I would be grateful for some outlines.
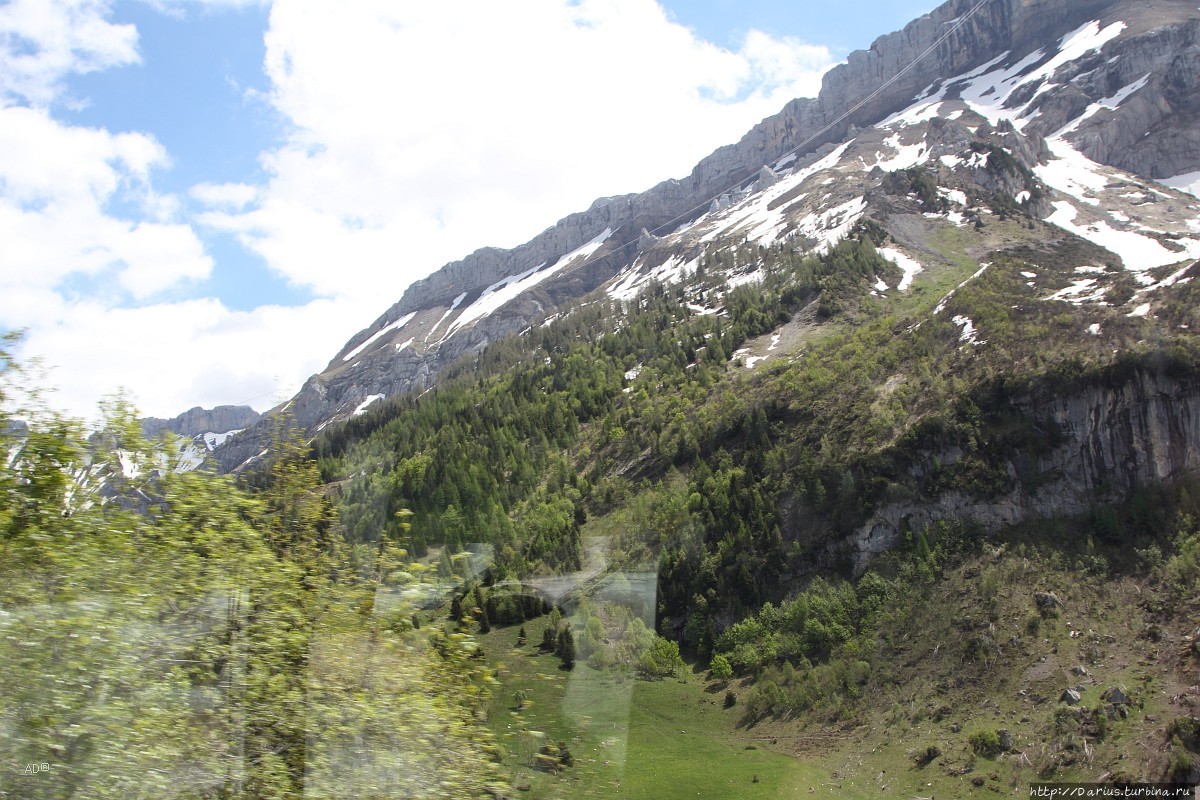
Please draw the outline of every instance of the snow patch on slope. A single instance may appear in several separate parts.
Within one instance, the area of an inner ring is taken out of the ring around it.
[[[994,126],[1004,120],[1010,121],[1019,131],[1037,114],[1029,109],[1038,96],[1054,87],[1048,82],[1041,84],[1021,106],[1010,108],[1006,105],[1017,90],[1036,81],[1048,81],[1060,67],[1102,47],[1117,36],[1128,26],[1122,21],[1115,22],[1101,29],[1099,21],[1091,21],[1060,39],[1057,52],[1038,66],[1046,57],[1046,51],[1038,49],[1011,66],[997,67],[1011,55],[1009,51],[974,69],[944,81],[935,94],[931,87],[917,97],[912,105],[889,118],[884,124],[894,126],[912,124],[936,114],[950,87],[960,86],[959,97],[970,109],[984,117]],[[1132,84],[1105,101],[1112,107],[1141,87]]]
[[[881,247],[876,249],[880,255],[896,264],[903,271],[903,277],[895,288],[900,291],[906,291],[911,284],[914,276],[923,271],[922,265],[918,262],[895,248]]]
[[[205,462],[206,456],[205,451],[199,448],[194,441],[181,438],[173,471],[178,474],[189,472],[198,468]],[[219,434],[204,434],[205,437]],[[211,445],[207,449],[212,450]]]
[[[1185,277],[1186,273],[1192,269],[1193,264],[1187,264],[1162,280],[1138,291],[1136,294],[1140,295],[1178,284],[1182,284],[1192,281],[1192,276]]]
[[[877,126],[881,128],[900,128],[927,122],[938,117],[943,100],[940,96],[931,101],[923,101],[919,99],[914,104],[903,110],[892,115]],[[959,109],[948,117],[954,119],[963,112]]]
[[[1054,293],[1045,299],[1049,301],[1061,301],[1076,305],[1087,303],[1096,303],[1103,302],[1107,287],[1099,286],[1095,278],[1086,278],[1074,281],[1071,285]]]
[[[1038,165],[1033,169],[1037,177],[1050,187],[1090,205],[1099,205],[1099,200],[1093,196],[1092,192],[1102,192],[1109,180],[1103,173],[1100,165],[1089,159],[1073,147],[1065,139],[1056,136],[1046,140],[1047,145],[1054,157],[1044,165]]]
[[[693,259],[685,262],[680,256],[671,256],[667,261],[647,273],[642,273],[636,260],[618,282],[608,288],[607,293],[613,300],[626,301],[632,300],[650,281],[665,284],[679,282],[687,272],[696,270],[698,259]]]
[[[1104,98],[1097,102],[1090,104],[1084,113],[1055,134],[1057,138],[1074,131],[1086,120],[1101,110],[1116,110],[1123,101],[1131,95],[1145,86],[1149,79],[1149,72],[1140,79],[1127,85],[1110,97]]]
[[[798,187],[808,178],[820,171],[832,168],[837,165],[853,140],[841,145],[816,162],[782,179],[765,191],[755,194],[730,208],[715,212],[710,218],[717,223],[702,237],[702,242],[709,242],[742,228],[751,227],[746,237],[759,244],[771,244],[779,235],[785,226],[785,210],[784,203],[774,209],[770,208],[772,202]]]
[[[968,199],[965,193],[959,189],[950,189],[943,187],[938,187],[938,194],[943,197],[951,203],[966,207],[968,204]]]
[[[751,272],[728,276],[727,285],[731,290],[739,286],[751,283],[761,283],[765,278],[767,274],[760,268]]]
[[[984,343],[978,340],[978,331],[970,318],[962,315],[959,315],[952,318],[952,322],[957,326],[961,327],[960,338],[960,342],[977,346]]]
[[[424,341],[428,342],[433,334],[448,317],[454,312],[467,296],[468,292],[463,292],[456,297],[451,306],[442,316],[426,335]]]
[[[1052,204],[1056,210],[1047,221],[1097,244],[1120,256],[1127,270],[1138,273],[1177,263],[1186,259],[1200,258],[1200,241],[1193,239],[1181,239],[1175,240],[1185,248],[1179,252],[1170,250],[1154,238],[1131,231],[1119,231],[1112,228],[1104,221],[1096,221],[1084,226],[1074,223],[1079,210],[1068,201],[1058,201]],[[1144,283],[1151,280],[1140,273],[1137,278]]]
[[[356,417],[366,412],[372,404],[385,398],[383,394],[375,394],[367,397],[352,413],[351,417]]]
[[[204,443],[208,450],[211,451],[225,442],[230,437],[242,431],[244,429],[237,429],[221,433],[215,432],[208,432],[203,434],[199,437]]]
[[[398,330],[408,323],[415,315],[415,311],[406,315],[395,322],[384,327],[348,353],[342,358],[343,362],[347,362],[360,354],[381,337],[391,331]]]
[[[845,237],[853,226],[865,213],[867,206],[865,198],[859,197],[820,213],[811,213],[798,222],[797,233],[818,240],[817,251],[826,250],[833,244]]]
[[[612,234],[612,228],[606,228],[603,232],[579,247],[558,259],[553,265],[543,268],[544,264],[516,275],[510,275],[490,285],[471,305],[464,309],[449,327],[443,340],[470,323],[488,316],[512,300],[580,259],[588,257],[598,249]]]
[[[1200,171],[1182,174],[1161,180],[1159,182],[1172,188],[1189,193],[1200,198]]]
[[[895,151],[895,155],[890,158],[880,158],[873,164],[868,165],[864,163],[864,172],[877,167],[886,172],[892,172],[910,168],[928,161],[929,156],[927,146],[923,141],[907,145],[901,144],[899,134],[895,134],[884,141],[884,145]]]

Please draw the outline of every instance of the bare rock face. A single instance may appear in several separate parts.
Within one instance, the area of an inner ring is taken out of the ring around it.
[[[425,389],[448,364],[501,338],[516,334],[629,267],[648,244],[753,188],[765,189],[788,156],[803,165],[908,105],[925,91],[989,63],[1008,67],[1037,52],[1047,60],[1067,38],[1091,24],[1120,27],[1121,35],[1070,63],[1014,100],[1036,103],[1023,131],[1014,134],[1013,148],[1029,163],[1042,156],[1043,140],[1096,104],[1097,111],[1064,135],[1089,158],[1149,177],[1166,177],[1200,169],[1200,21],[1194,0],[951,0],[897,32],[882,37],[826,74],[818,98],[792,100],[777,114],[755,125],[739,142],[716,149],[681,180],[667,180],[641,193],[599,199],[584,211],[567,216],[525,244],[509,250],[483,248],[413,284],[395,304],[342,348],[321,373],[312,377],[285,409],[309,432],[361,412],[372,399]],[[231,439],[216,451],[223,468],[232,470],[265,447],[265,435],[257,428]],[[465,313],[480,298],[517,284],[522,275],[529,283],[481,316]],[[1105,100],[1145,80],[1128,102],[1106,109]],[[600,237],[604,241],[565,267],[559,262]]]
[[[1045,425],[1057,428],[1064,441],[1050,453],[1040,458],[1036,470],[1046,481],[1033,492],[1019,486],[1003,497],[984,499],[953,492],[919,502],[883,505],[847,542],[856,573],[864,571],[874,557],[895,547],[904,526],[916,531],[939,520],[973,519],[988,533],[1033,518],[1084,513],[1096,503],[1117,501],[1135,487],[1172,482],[1200,467],[1200,380],[1171,376],[1167,371],[1139,371],[1117,386],[1093,387],[1070,393],[1022,400],[1021,410]],[[944,453],[933,456],[936,461],[953,464],[958,454]],[[1016,465],[1009,466],[1011,476],[1017,474]]]
[[[169,431],[181,436],[190,438],[206,433],[221,433],[248,428],[260,420],[261,415],[249,406],[232,406],[226,405],[208,409],[195,407],[172,419],[147,418],[141,421],[143,433],[149,437],[153,437],[164,431]]]
[[[824,79],[820,99],[829,120],[848,113],[854,125],[869,125],[901,107],[935,81],[962,73],[1007,52],[1020,55],[1051,43],[1084,22],[1096,18],[1105,8],[1120,5],[1109,0],[994,0],[976,8],[977,0],[951,0],[897,32],[878,38],[868,50],[851,53],[846,64],[829,71]],[[888,89],[875,94],[885,84]]]
[[[1072,63],[1056,80],[1068,83],[1077,108],[1097,104],[1098,110],[1067,137],[1074,145],[1093,160],[1151,178],[1165,178],[1200,169],[1200,11],[1188,5],[1190,19],[1177,19],[1161,10],[1158,18],[1163,24],[1148,31],[1119,38],[1104,49]],[[1060,102],[1045,107],[1044,114],[1030,124],[1030,131],[1050,135],[1077,115],[1068,103]],[[1132,87],[1140,88],[1115,109],[1104,103]]]

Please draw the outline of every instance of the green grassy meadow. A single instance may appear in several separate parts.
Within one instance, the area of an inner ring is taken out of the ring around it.
[[[553,654],[539,654],[535,644],[515,647],[518,627],[511,625],[478,637],[493,664],[500,665],[503,688],[494,695],[491,722],[504,748],[514,786],[529,788],[520,794],[532,798],[602,797],[607,798],[801,798],[831,784],[829,772],[778,751],[769,738],[753,729],[739,728],[740,709],[724,707],[725,691],[704,683],[702,672],[660,681],[644,681],[601,672],[581,663],[571,671],[562,670]],[[556,776],[530,768],[532,744],[566,742],[575,761]],[[525,627],[531,641],[540,637],[543,621],[530,621]],[[518,713],[513,695],[521,689],[527,693],[526,706]],[[838,795],[867,798],[872,794]]]
[[[477,638],[501,681],[493,696],[489,723],[503,745],[505,770],[519,796],[533,798],[766,798],[981,797],[1023,794],[1032,780],[1101,781],[1118,774],[1149,781],[1161,777],[1169,747],[1166,725],[1190,712],[1186,696],[1197,672],[1187,623],[1195,618],[1191,602],[1171,613],[1168,587],[1152,579],[1117,573],[1104,578],[1079,566],[1090,562],[1101,573],[1097,556],[1078,563],[1068,552],[1011,545],[985,549],[946,570],[922,597],[914,597],[880,628],[874,672],[858,698],[802,714],[769,714],[748,725],[747,711],[759,686],[748,676],[717,685],[696,665],[680,676],[650,682],[577,663],[573,671],[561,670],[558,657],[537,651],[546,619],[525,622],[528,644],[516,646],[519,626],[497,627]],[[535,769],[536,753],[545,743],[568,746],[574,761],[554,774]],[[1105,690],[1119,686],[1132,700],[1125,713],[1102,724]],[[974,749],[972,736],[1002,731],[1012,739],[1008,751],[989,754]],[[1053,588],[1063,605],[1052,614],[1037,614],[1034,593]],[[1083,696],[1076,707],[1058,701],[1066,687],[1078,688]],[[966,640],[985,631],[987,650],[973,651]],[[736,703],[726,706],[726,690],[734,693]]]

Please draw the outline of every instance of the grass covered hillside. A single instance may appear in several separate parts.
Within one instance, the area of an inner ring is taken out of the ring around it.
[[[705,769],[744,785],[734,797],[839,790],[858,796],[1011,791],[1032,779],[1185,778],[1194,763],[1196,554],[1194,488],[1179,470],[1168,483],[1140,480],[1128,465],[1063,466],[1100,439],[1082,439],[1070,409],[1157,397],[1184,420],[1200,385],[1193,282],[1186,263],[1154,272],[1153,292],[1117,271],[1113,254],[1013,207],[984,206],[977,226],[954,225],[901,212],[920,201],[918,169],[905,200],[880,200],[892,212],[864,218],[844,241],[817,256],[784,247],[709,247],[677,284],[653,284],[627,302],[596,293],[569,311],[455,365],[429,392],[384,403],[317,438],[312,446],[325,480],[338,488],[346,536],[364,552],[384,538],[401,542],[451,589],[452,602],[427,613],[455,630],[474,632],[501,682],[489,717],[514,784],[540,796],[694,796]],[[890,253],[912,243],[914,226],[922,231],[922,271],[905,277]],[[1080,275],[1105,274],[1104,302],[1076,302]],[[1140,431],[1136,402],[1103,424]],[[1173,449],[1186,464],[1191,443],[1132,443]],[[637,592],[612,592],[613,581],[631,581]],[[730,289],[730,273],[757,277]],[[570,635],[570,665],[559,642]]]

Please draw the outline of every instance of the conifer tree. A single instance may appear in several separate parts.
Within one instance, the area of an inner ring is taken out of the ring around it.
[[[573,669],[575,662],[575,647],[573,634],[569,623],[566,623],[563,629],[557,639],[557,654],[561,660],[563,668],[570,670]]]

